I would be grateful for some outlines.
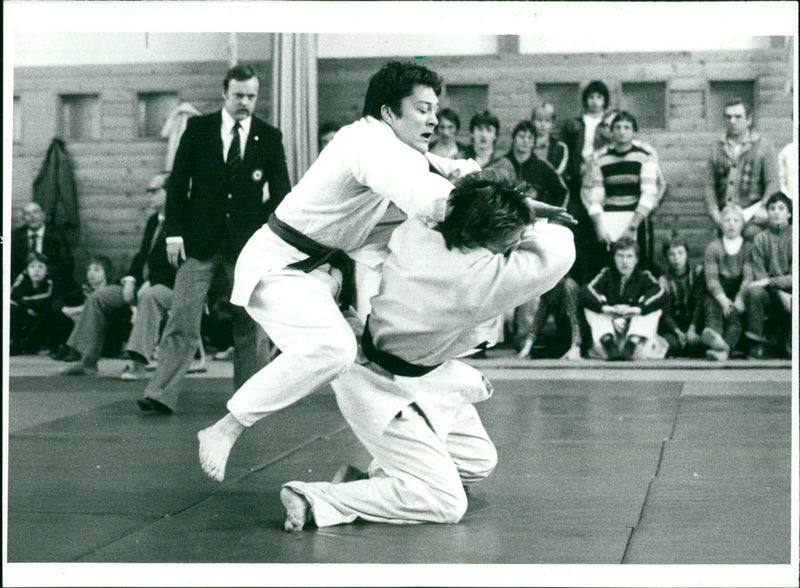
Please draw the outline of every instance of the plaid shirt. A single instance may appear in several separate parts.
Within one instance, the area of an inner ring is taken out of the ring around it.
[[[773,193],[779,190],[779,179],[776,154],[771,144],[754,131],[750,131],[745,138],[738,154],[734,153],[725,136],[712,145],[712,152],[707,164],[706,200],[709,208],[721,209],[729,204],[737,204],[745,208],[767,198]]]

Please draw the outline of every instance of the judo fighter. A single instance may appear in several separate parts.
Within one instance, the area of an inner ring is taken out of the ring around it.
[[[480,372],[454,358],[481,343],[477,325],[551,289],[568,272],[576,255],[571,231],[561,224],[573,221],[563,210],[531,200],[524,184],[511,183],[492,169],[467,175],[455,184],[444,220],[431,229],[418,219],[409,219],[394,231],[389,244],[390,254],[384,263],[379,293],[371,301],[372,310],[362,334],[360,358],[332,383],[340,409],[352,430],[373,457],[367,474],[349,466],[343,467],[332,482],[289,481],[280,492],[287,514],[285,530],[300,531],[310,521],[320,527],[352,522],[356,519],[396,524],[430,522],[457,523],[468,509],[465,487],[491,474],[498,456],[473,404],[489,398],[493,387]],[[534,222],[537,216],[558,222]]]

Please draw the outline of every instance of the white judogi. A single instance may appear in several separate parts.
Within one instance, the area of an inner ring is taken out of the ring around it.
[[[300,181],[275,210],[277,218],[322,245],[343,250],[368,268],[378,270],[388,251],[386,247],[391,231],[406,214],[435,223],[443,219],[449,194],[453,187],[450,181],[430,172],[427,157],[400,141],[386,123],[368,116],[341,129]],[[242,425],[249,426],[264,416],[289,405],[330,381],[355,360],[356,339],[333,299],[341,286],[341,273],[325,265],[309,273],[285,267],[308,257],[275,235],[265,224],[247,242],[237,262],[231,301],[246,308],[283,353],[245,383],[228,402],[228,410]],[[459,167],[463,173],[477,169],[476,163],[463,160],[446,164],[445,173]]]
[[[446,249],[442,235],[411,218],[395,231],[389,245],[392,254],[385,262],[379,295],[373,298],[369,325],[376,348],[416,365],[443,365],[418,378],[395,376],[370,361],[360,360],[332,383],[340,409],[352,429],[373,457],[369,479],[339,484],[294,481],[285,485],[308,498],[316,524],[323,527],[352,521],[356,518],[388,523],[457,522],[465,512],[467,503],[463,486],[488,476],[496,465],[496,452],[472,404],[490,397],[492,388],[478,371],[452,358],[474,347],[482,338],[475,326],[552,288],[570,269],[575,255],[572,232],[562,226],[539,223],[527,231],[522,247],[506,256],[481,248],[463,251]]]

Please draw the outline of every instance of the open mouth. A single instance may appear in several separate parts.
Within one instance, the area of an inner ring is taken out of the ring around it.
[[[426,132],[421,134],[421,136],[427,141],[429,141],[433,134],[430,132]]]

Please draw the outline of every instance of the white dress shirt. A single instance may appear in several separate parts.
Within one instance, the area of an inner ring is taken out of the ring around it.
[[[221,137],[223,145],[223,159],[227,160],[227,156],[233,137],[233,128],[236,121],[223,107],[222,112]],[[251,127],[252,117],[239,121],[240,127],[239,131],[240,141],[240,149],[242,158],[244,158],[246,144],[249,133]]]
[[[31,236],[36,235],[35,251],[42,254],[43,244],[43,239],[45,231],[45,226],[43,225],[35,230],[28,229],[27,236],[28,241],[30,244]]]

